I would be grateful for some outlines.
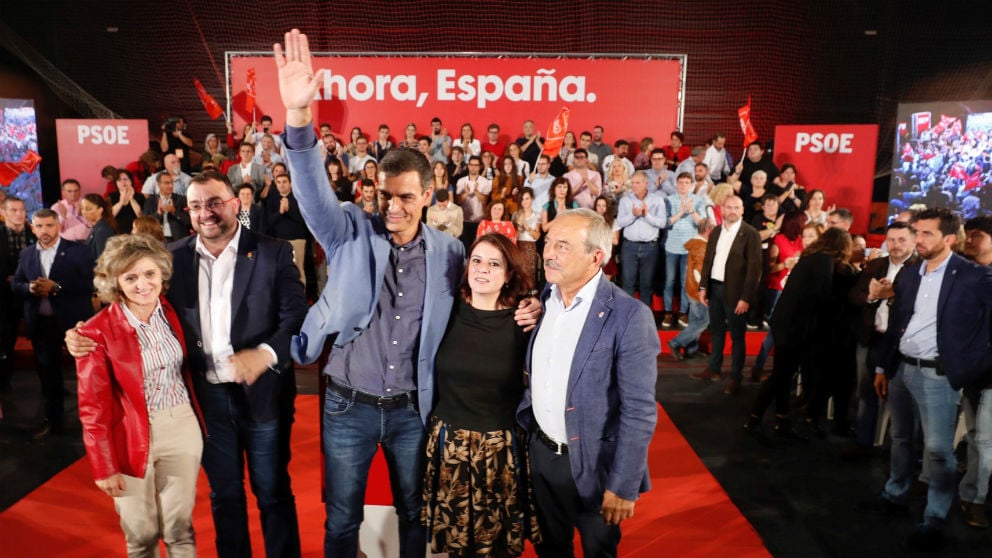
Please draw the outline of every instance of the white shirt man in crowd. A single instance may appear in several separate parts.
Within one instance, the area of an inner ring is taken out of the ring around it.
[[[632,176],[635,170],[633,164],[628,158],[629,142],[623,139],[618,139],[615,143],[615,152],[602,159],[602,168],[604,173],[608,173],[612,163],[616,158],[620,158],[624,165],[627,171],[627,176]]]
[[[725,148],[726,138],[724,134],[718,133],[714,137],[710,146],[706,151],[702,162],[706,164],[709,170],[709,176],[713,183],[718,183],[726,176],[730,175],[731,169]]]

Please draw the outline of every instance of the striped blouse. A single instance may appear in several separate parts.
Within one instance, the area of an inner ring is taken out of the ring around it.
[[[148,323],[141,322],[130,310],[125,303],[121,303],[129,323],[135,329],[139,342],[143,367],[144,393],[149,413],[168,409],[180,405],[190,403],[189,395],[181,375],[183,356],[182,348],[165,317],[160,303],[151,316]]]

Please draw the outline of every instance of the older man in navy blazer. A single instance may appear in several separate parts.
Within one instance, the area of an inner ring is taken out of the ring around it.
[[[913,221],[920,263],[905,266],[896,277],[888,327],[885,335],[882,363],[876,370],[875,386],[879,397],[887,398],[891,415],[892,446],[889,478],[882,492],[882,506],[889,511],[906,511],[915,463],[912,440],[914,425],[913,404],[918,408],[924,434],[925,458],[929,464],[929,488],[923,522],[910,538],[910,547],[935,549],[943,544],[943,529],[955,493],[956,463],[953,445],[961,388],[987,382],[992,365],[992,343],[989,338],[992,318],[992,271],[986,266],[979,266],[951,252],[961,220],[946,208],[932,208],[919,213]]]
[[[574,529],[578,527],[585,557],[617,556],[621,522],[633,515],[636,498],[650,487],[647,465],[647,453],[657,420],[657,405],[654,398],[660,345],[651,310],[612,284],[600,269],[611,253],[611,230],[602,218],[590,210],[579,209],[560,214],[551,225],[544,248],[545,272],[550,285],[544,292],[545,314],[534,335],[529,356],[529,384],[518,412],[518,419],[529,432],[531,469],[542,539],[536,550],[541,557],[572,556]]]

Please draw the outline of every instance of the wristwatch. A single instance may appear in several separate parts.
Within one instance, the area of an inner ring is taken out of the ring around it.
[[[49,295],[52,296],[58,295],[61,291],[62,289],[61,285],[59,283],[55,283],[53,287],[51,289]]]

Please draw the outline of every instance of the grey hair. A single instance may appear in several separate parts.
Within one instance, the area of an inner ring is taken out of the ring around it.
[[[646,171],[642,170],[637,170],[632,176],[631,174],[631,178],[638,176],[639,176],[644,179],[645,182],[649,182],[649,176]]]
[[[565,216],[574,217],[583,220],[587,234],[586,239],[586,251],[590,253],[597,249],[604,252],[604,256],[601,267],[606,264],[611,256],[612,248],[612,230],[603,217],[594,211],[586,208],[565,210],[557,216]]]

